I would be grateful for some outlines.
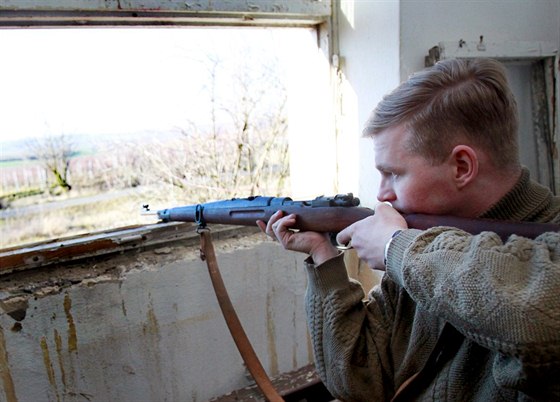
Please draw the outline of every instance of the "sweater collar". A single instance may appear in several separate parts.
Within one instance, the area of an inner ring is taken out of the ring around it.
[[[537,220],[538,218],[550,204],[552,199],[552,194],[549,189],[537,183],[530,180],[530,174],[528,169],[524,167],[520,178],[514,187],[501,199],[479,217],[482,218],[517,221],[530,221]]]

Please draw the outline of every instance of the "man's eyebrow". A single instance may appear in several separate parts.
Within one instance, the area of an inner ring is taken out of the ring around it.
[[[390,166],[385,164],[376,164],[376,169],[381,172],[389,172],[394,170],[395,169]]]

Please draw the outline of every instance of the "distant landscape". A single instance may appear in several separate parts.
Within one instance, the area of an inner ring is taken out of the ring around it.
[[[95,170],[108,160],[116,158],[120,150],[130,149],[134,144],[147,144],[156,142],[175,141],[181,136],[178,132],[142,132],[131,134],[76,135],[67,136],[68,147],[71,147],[70,162],[71,166],[70,173],[79,184],[79,188],[83,189],[90,186],[86,182],[82,182],[83,176],[91,178],[95,176]],[[31,191],[47,190],[48,184],[48,173],[42,163],[33,152],[30,143],[37,139],[31,138],[24,138],[11,141],[0,142],[0,208],[7,208],[5,197]]]
[[[72,189],[65,189],[55,185],[52,173],[40,159],[30,158],[25,140],[0,144],[0,249],[115,228],[155,223],[157,218],[140,215],[141,205],[148,203],[154,208],[162,208],[236,196],[248,196],[256,193],[273,195],[283,192],[289,182],[285,126],[279,126],[280,133],[267,131],[268,135],[251,138],[240,138],[237,133],[229,135],[223,133],[212,141],[208,134],[162,133],[140,133],[122,136],[68,137],[72,144],[72,152],[68,160],[68,183]]]
[[[126,175],[131,163],[133,144],[146,146],[153,134],[144,133],[128,136],[72,136],[73,152],[70,159],[69,180],[72,185],[72,191],[64,191],[52,188],[52,179],[40,160],[30,157],[28,146],[28,139],[0,143],[0,229],[2,233],[0,240],[0,248],[8,247],[123,226],[151,223],[139,214],[141,204],[148,201],[173,202],[172,196],[161,198],[161,194],[168,194],[154,185],[139,186],[131,179],[127,180]],[[160,138],[166,137],[171,140],[178,136],[167,134],[156,136]]]
[[[279,29],[254,27],[245,29],[84,29],[60,30],[56,29],[6,30],[0,32],[4,76],[13,78],[3,83],[0,99],[3,116],[0,122],[0,248],[16,247],[71,236],[155,222],[139,214],[143,203],[162,208],[211,200],[260,194],[277,195],[289,188],[287,83],[306,82],[310,77],[288,74],[302,63],[314,61],[317,53],[316,32],[310,28]],[[14,141],[23,135],[40,137]]]

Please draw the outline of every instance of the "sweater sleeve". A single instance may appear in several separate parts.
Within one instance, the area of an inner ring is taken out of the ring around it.
[[[384,301],[393,299],[383,294],[380,287],[374,288],[367,301],[360,284],[348,277],[341,255],[318,266],[308,263],[307,268],[309,281],[306,296],[306,310],[317,370],[319,375],[333,396],[345,401],[390,400],[393,388],[390,359],[390,355],[387,351],[390,343],[390,324],[393,320],[393,308]]]
[[[504,358],[513,357],[524,366],[557,364],[560,360],[560,282],[560,233],[546,233],[533,240],[513,235],[504,244],[495,233],[485,232],[474,236],[455,229],[438,227],[426,231],[410,230],[404,232],[393,241],[388,251],[387,273],[397,283],[403,286],[417,304],[431,313],[448,321],[465,336],[483,347],[499,352]]]

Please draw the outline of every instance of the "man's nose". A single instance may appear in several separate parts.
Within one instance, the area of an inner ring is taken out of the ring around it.
[[[396,195],[394,191],[391,187],[386,185],[387,184],[382,183],[379,189],[377,196],[378,201],[381,202],[394,202],[396,199]]]

